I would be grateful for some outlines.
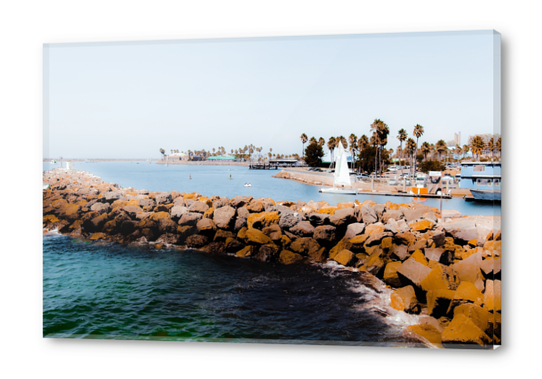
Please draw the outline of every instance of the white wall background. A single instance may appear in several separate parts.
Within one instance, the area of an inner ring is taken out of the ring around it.
[[[366,376],[413,378],[426,377],[508,377],[522,373],[537,376],[540,302],[540,292],[537,288],[542,252],[538,243],[539,227],[536,223],[540,204],[534,201],[537,157],[541,138],[540,108],[541,96],[540,12],[534,1],[370,1],[275,0],[271,1],[106,1],[80,2],[51,0],[46,2],[32,1],[4,1],[0,7],[0,151],[1,156],[0,237],[0,374],[7,378],[29,377],[82,378],[111,377],[133,378],[164,377],[274,377],[278,375],[311,377]],[[494,352],[409,350],[403,349],[171,343],[152,342],[53,340],[41,338],[41,177],[42,43],[290,35],[463,30],[495,29],[503,34],[503,153],[505,157],[504,252],[504,347]]]

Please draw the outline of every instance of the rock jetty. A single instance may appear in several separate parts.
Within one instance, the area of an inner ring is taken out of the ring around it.
[[[43,182],[49,185],[43,192],[43,226],[45,231],[56,230],[82,239],[111,241],[126,244],[143,244],[153,248],[195,249],[213,254],[228,254],[243,258],[284,265],[333,261],[349,270],[358,272],[363,283],[377,282],[389,292],[389,305],[396,310],[419,316],[419,324],[407,326],[403,333],[427,345],[438,347],[454,347],[473,346],[488,348],[501,343],[501,251],[500,218],[476,216],[454,218],[441,221],[438,209],[417,203],[399,204],[392,203],[378,204],[372,201],[340,203],[333,207],[324,201],[278,201],[268,198],[204,196],[197,193],[172,192],[152,192],[127,188],[106,182],[86,172],[55,169],[44,173]]]

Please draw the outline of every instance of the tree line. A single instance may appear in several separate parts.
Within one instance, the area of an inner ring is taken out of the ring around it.
[[[409,138],[408,133],[404,128],[400,129],[396,137],[400,143],[396,150],[387,147],[390,131],[388,125],[380,119],[375,119],[370,126],[371,138],[364,134],[358,138],[353,132],[347,139],[343,136],[331,137],[326,141],[323,137],[317,138],[313,137],[309,138],[305,132],[300,137],[303,149],[303,158],[308,165],[313,167],[322,165],[321,159],[324,155],[323,149],[324,145],[330,150],[331,162],[334,161],[333,151],[341,142],[344,148],[350,152],[352,158],[351,167],[359,172],[374,172],[381,175],[394,157],[400,166],[409,164],[413,172],[417,170],[419,164],[423,165],[423,171],[430,169],[441,170],[445,168],[444,161],[449,158],[450,152],[446,142],[441,139],[435,143],[423,142],[419,147],[419,139],[424,133],[424,126],[417,124],[413,127],[412,137]],[[501,146],[501,137],[493,137],[486,143],[481,135],[476,135],[464,147],[456,146],[452,153],[452,159],[458,160],[464,159],[470,150],[475,160],[487,159],[492,160],[497,152],[500,158]],[[307,141],[309,145],[305,148]],[[486,158],[481,157],[485,154]]]

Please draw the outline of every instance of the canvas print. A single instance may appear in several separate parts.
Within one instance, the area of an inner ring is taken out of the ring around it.
[[[43,234],[43,337],[172,341],[344,345],[393,347],[493,349],[501,344],[501,216],[500,34],[494,31],[383,34],[44,44]]]

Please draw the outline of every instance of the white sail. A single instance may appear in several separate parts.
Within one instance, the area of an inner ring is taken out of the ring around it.
[[[347,160],[346,153],[343,146],[339,141],[338,146],[335,150],[334,155],[336,155],[336,164],[334,178],[334,186],[341,185],[349,186],[351,185],[348,165]]]

